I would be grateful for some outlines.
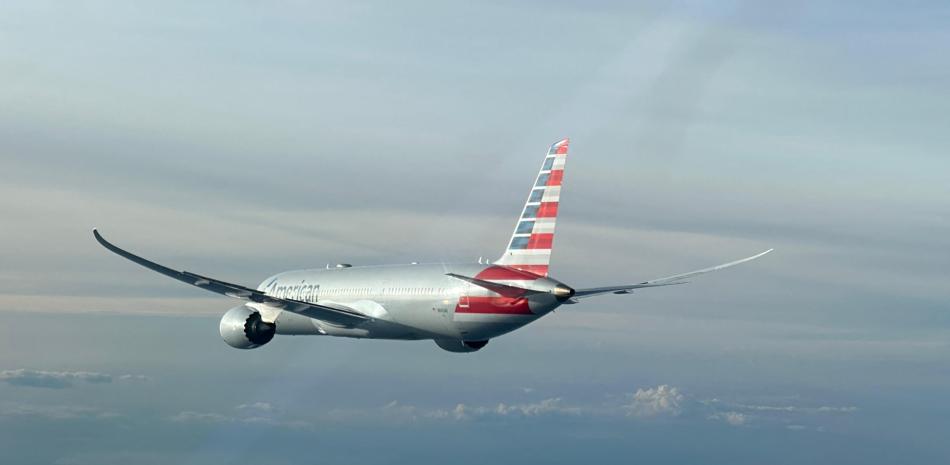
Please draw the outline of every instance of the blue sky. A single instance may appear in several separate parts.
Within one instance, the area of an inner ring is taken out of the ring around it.
[[[896,6],[889,2],[675,2],[661,6],[632,2],[219,2],[9,1],[0,6],[0,191],[0,311],[8,322],[0,330],[0,446],[15,463],[292,463],[321,457],[332,463],[479,462],[573,463],[591,457],[607,463],[935,463],[947,460],[948,377],[950,192],[946,115],[950,109],[949,7],[940,1]],[[252,286],[277,271],[342,262],[466,261],[499,255],[546,145],[566,135],[573,138],[551,274],[576,287],[633,282],[711,265],[774,247],[768,258],[679,287],[596,299],[561,310],[466,357],[442,352],[432,344],[283,337],[254,352],[232,351],[217,338],[217,318],[235,303],[181,285],[110,256],[90,238],[94,225],[122,245],[173,266]]]

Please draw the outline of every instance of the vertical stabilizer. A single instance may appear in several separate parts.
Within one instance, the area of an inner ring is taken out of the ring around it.
[[[505,253],[494,263],[519,269],[543,276],[547,276],[555,231],[555,227],[562,181],[569,144],[569,138],[557,142],[550,147],[513,233]]]

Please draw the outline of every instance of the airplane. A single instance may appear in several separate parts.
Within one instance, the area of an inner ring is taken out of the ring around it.
[[[479,351],[492,339],[520,328],[539,319],[564,304],[575,304],[586,298],[608,294],[629,294],[638,289],[685,284],[688,278],[748,262],[769,253],[771,249],[749,257],[696,271],[630,284],[576,289],[549,276],[549,267],[569,139],[565,138],[551,145],[544,158],[504,253],[496,261],[458,264],[441,263],[368,266],[338,265],[331,267],[283,272],[267,278],[255,289],[186,271],[178,271],[153,262],[115,246],[93,228],[94,238],[108,250],[149,269],[199,288],[245,301],[224,314],[219,323],[220,335],[227,344],[237,349],[253,349],[267,344],[277,335],[320,335],[357,338],[401,340],[432,340],[445,351],[465,353]]]

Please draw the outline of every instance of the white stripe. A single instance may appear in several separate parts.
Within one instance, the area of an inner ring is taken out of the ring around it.
[[[512,253],[515,252],[519,252],[514,250],[508,251],[500,263],[505,264],[533,265],[548,265],[550,261],[550,249],[534,249],[537,250],[542,250],[546,253],[543,255],[524,255]]]
[[[560,186],[551,186],[546,189],[542,197],[541,202],[554,202],[559,201],[559,197],[561,188]]]
[[[550,249],[512,249],[508,252],[513,255],[535,256],[538,255],[550,255]]]
[[[556,170],[559,169],[563,170],[566,163],[566,156],[558,156],[555,160],[552,166],[552,170]]]
[[[545,218],[536,220],[533,228],[531,233],[554,233],[555,229],[555,223],[553,219],[549,218]]]

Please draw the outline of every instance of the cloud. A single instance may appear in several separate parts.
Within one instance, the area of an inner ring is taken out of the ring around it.
[[[473,407],[458,403],[455,408],[449,411],[441,410],[433,410],[428,416],[432,418],[452,418],[458,420],[477,418],[506,417],[536,417],[550,415],[579,415],[584,413],[582,407],[564,406],[561,398],[551,398],[532,403],[506,404],[501,402],[492,407]]]
[[[185,423],[224,423],[232,421],[232,418],[220,414],[203,412],[187,411],[183,411],[170,417],[169,419],[174,422]]]
[[[51,389],[61,389],[73,387],[78,383],[99,384],[106,384],[111,383],[116,379],[123,381],[145,381],[149,378],[143,375],[124,374],[117,377],[109,374],[85,371],[49,371],[25,369],[17,369],[0,371],[0,381],[16,386],[44,388]]]
[[[170,422],[211,425],[220,424],[245,425],[300,429],[327,422],[343,424],[359,424],[396,427],[400,425],[448,422],[453,423],[488,421],[525,421],[541,418],[572,417],[593,420],[628,418],[640,422],[665,421],[692,422],[711,421],[734,427],[747,426],[784,428],[789,424],[809,422],[805,417],[832,414],[844,414],[856,411],[855,407],[775,405],[760,405],[725,401],[715,398],[704,399],[692,395],[677,386],[663,384],[653,387],[641,388],[625,396],[607,396],[614,401],[596,404],[582,402],[570,404],[558,396],[527,402],[500,402],[477,405],[460,402],[451,407],[423,406],[396,400],[377,407],[335,408],[322,413],[295,412],[297,418],[288,418],[280,407],[264,401],[247,402],[235,406],[231,411],[215,412],[186,410],[167,417]]]
[[[817,416],[831,414],[847,414],[855,412],[859,409],[853,406],[810,406],[788,405],[765,405],[736,402],[725,402],[717,398],[703,399],[690,396],[679,388],[665,384],[651,388],[639,389],[629,397],[630,401],[620,407],[627,416],[643,419],[662,417],[677,417],[687,419],[704,418],[708,420],[719,421],[732,426],[748,425],[755,419],[788,422],[790,417],[801,421],[804,416]]]
[[[299,420],[291,420],[282,418],[275,407],[266,402],[256,402],[238,405],[233,409],[238,413],[232,414],[226,414],[210,412],[183,411],[169,417],[168,420],[177,423],[202,424],[237,424],[300,429],[312,426],[310,422]]]
[[[56,389],[61,389],[74,386],[78,382],[92,383],[94,384],[111,383],[114,378],[110,375],[101,373],[81,371],[44,371],[24,369],[16,369],[0,371],[0,380],[10,385]]]
[[[762,426],[768,424],[793,430],[800,430],[808,428],[803,423],[811,423],[824,416],[834,414],[843,415],[850,414],[859,410],[856,406],[810,406],[788,405],[766,405],[735,402],[725,402],[716,398],[697,401],[699,405],[708,412],[706,418],[715,421],[720,421],[733,426],[741,426],[750,424],[755,419],[756,426]],[[819,425],[812,425],[818,432],[824,429]]]
[[[682,413],[686,398],[676,387],[672,387],[668,385],[661,385],[654,388],[644,389],[639,389],[631,396],[631,402],[623,406],[628,416],[642,417],[669,416],[677,416]]]
[[[741,426],[747,423],[748,418],[746,414],[732,411],[727,412],[718,412],[711,415],[707,417],[708,419],[722,421],[730,425],[735,426]]]
[[[51,420],[99,419],[107,419],[121,417],[118,413],[98,408],[81,405],[45,405],[22,403],[5,403],[0,405],[0,417],[36,417]]]
[[[235,407],[237,410],[246,411],[266,412],[270,412],[274,411],[274,407],[270,403],[264,402],[255,402],[250,404],[241,404]]]
[[[848,413],[858,410],[854,407],[840,407],[828,406],[814,407],[787,405],[774,406],[724,402],[716,398],[704,399],[691,396],[679,387],[663,384],[655,387],[640,388],[625,397],[626,401],[604,405],[578,404],[568,404],[562,398],[554,397],[532,402],[477,405],[458,403],[453,407],[439,408],[430,408],[394,401],[375,409],[334,409],[326,414],[333,421],[398,424],[431,421],[451,421],[455,422],[500,419],[518,420],[550,416],[568,416],[594,418],[626,417],[644,421],[675,418],[681,421],[711,420],[733,426],[743,426],[751,424],[757,418],[763,420],[777,420],[784,426],[792,416],[799,418],[801,414],[818,415],[834,413]],[[270,408],[269,404],[264,403],[256,408],[254,403],[239,407],[243,410],[255,408],[266,410]],[[770,424],[766,421],[757,425]]]
[[[815,407],[803,406],[781,405],[777,406],[767,405],[733,404],[733,407],[750,411],[767,412],[805,413],[813,414],[816,413],[852,413],[858,411],[858,408],[854,406],[821,406]]]
[[[384,423],[396,424],[429,421],[472,421],[498,419],[522,419],[561,415],[578,416],[592,413],[583,407],[565,405],[561,398],[548,398],[536,402],[510,403],[501,402],[488,405],[470,405],[458,402],[453,408],[421,407],[394,400],[376,409],[334,409],[326,413],[327,417],[335,421],[344,422],[361,422],[377,424]]]

